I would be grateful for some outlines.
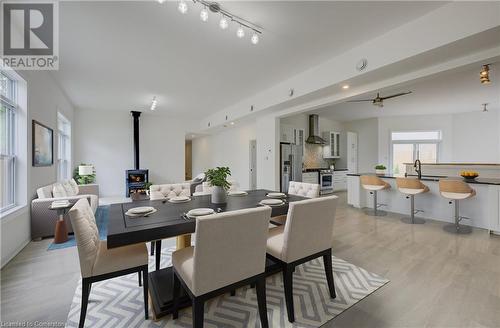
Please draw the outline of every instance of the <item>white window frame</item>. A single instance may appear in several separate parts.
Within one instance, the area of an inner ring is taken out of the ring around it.
[[[16,124],[17,100],[17,85],[16,81],[2,70],[0,74],[8,79],[10,94],[6,95],[0,94],[0,102],[7,110],[6,128],[8,134],[7,136],[8,142],[6,146],[5,153],[0,153],[0,157],[9,159],[9,165],[10,167],[9,174],[6,178],[8,183],[3,182],[1,192],[7,194],[11,202],[3,207],[0,208],[0,213],[3,213],[15,207],[17,203],[16,190],[16,137],[17,133]]]
[[[58,150],[57,167],[57,171],[58,181],[61,181],[70,179],[72,175],[71,160],[72,149],[71,148],[71,123],[62,113],[58,112],[57,115],[58,141]]]
[[[405,131],[398,130],[394,131],[390,131],[389,137],[390,139],[390,150],[389,148],[390,158],[389,167],[391,174],[394,169],[394,144],[413,144],[413,160],[419,159],[418,148],[418,144],[436,144],[436,163],[439,163],[440,159],[440,155],[441,145],[443,137],[441,130],[407,130]],[[425,140],[420,139],[402,140],[393,140],[392,137],[393,133],[415,133],[418,132],[439,132],[439,139],[423,139]]]

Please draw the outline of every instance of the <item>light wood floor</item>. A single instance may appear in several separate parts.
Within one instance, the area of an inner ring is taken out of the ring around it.
[[[389,283],[328,323],[323,327],[500,327],[500,237],[489,235],[485,230],[475,229],[472,234],[463,236],[452,235],[443,231],[441,222],[428,221],[423,225],[409,225],[401,223],[397,215],[375,218],[364,215],[361,211],[348,207],[345,202],[345,193],[342,193],[335,223],[333,251],[336,256],[390,279]],[[1,321],[65,321],[79,276],[79,268],[76,248],[47,252],[49,241],[32,242],[1,271]]]

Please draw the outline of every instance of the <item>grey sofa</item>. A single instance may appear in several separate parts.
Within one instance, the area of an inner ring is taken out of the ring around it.
[[[99,204],[99,186],[96,184],[78,185],[78,194],[73,196],[57,197],[53,197],[53,192],[52,194],[54,183],[37,189],[37,197],[31,201],[31,238],[34,240],[53,236],[54,234],[55,223],[57,219],[57,211],[49,209],[51,203],[57,200],[62,200],[66,199],[73,204],[82,198],[86,198],[91,206],[94,213],[95,213]],[[69,218],[65,217],[66,224],[69,232],[73,232]]]

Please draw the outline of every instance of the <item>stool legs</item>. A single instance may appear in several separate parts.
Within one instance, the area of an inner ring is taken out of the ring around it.
[[[424,224],[425,222],[426,221],[420,218],[416,218],[415,215],[416,211],[415,210],[415,195],[409,195],[411,206],[410,213],[410,217],[404,217],[400,220],[404,223],[411,224]]]
[[[443,227],[444,230],[451,233],[463,234],[467,234],[472,232],[472,228],[469,226],[461,225],[460,222],[462,218],[459,213],[459,200],[457,199],[455,200],[454,201],[454,215],[455,223],[453,224],[448,224]]]
[[[369,193],[373,194],[373,208],[371,209],[366,209],[364,210],[365,214],[369,215],[370,216],[386,216],[388,212],[382,211],[378,209],[379,205],[377,201],[377,194],[378,196],[377,190],[374,190]]]

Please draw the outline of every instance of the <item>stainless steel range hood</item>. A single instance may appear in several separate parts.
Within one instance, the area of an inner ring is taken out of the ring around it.
[[[309,115],[309,136],[306,141],[307,143],[314,144],[325,144],[326,142],[324,139],[319,136],[320,132],[319,131],[319,116],[315,114],[311,115]]]

